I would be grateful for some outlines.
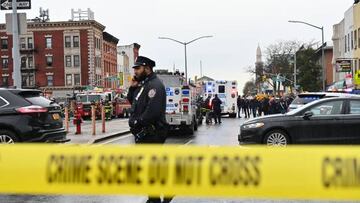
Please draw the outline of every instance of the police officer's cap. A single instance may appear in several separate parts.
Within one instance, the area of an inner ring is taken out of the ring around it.
[[[133,68],[137,68],[141,66],[149,66],[151,68],[155,67],[156,65],[155,61],[152,60],[146,57],[140,56],[138,56],[133,67]]]

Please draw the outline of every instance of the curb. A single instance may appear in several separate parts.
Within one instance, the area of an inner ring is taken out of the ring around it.
[[[97,143],[113,138],[122,136],[130,133],[130,130],[126,130],[128,131],[124,131],[117,133],[115,133],[111,135],[104,137],[93,140],[94,141],[88,144],[93,144]]]

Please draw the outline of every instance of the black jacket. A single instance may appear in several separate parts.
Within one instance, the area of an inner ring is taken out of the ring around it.
[[[165,116],[166,108],[166,93],[165,88],[162,82],[158,78],[154,72],[145,79],[145,80],[140,83],[139,87],[130,87],[129,92],[127,97],[129,101],[132,105],[131,110],[131,115],[129,121],[129,126],[132,128],[141,128],[146,127],[152,125],[156,127],[163,125],[166,125],[166,120]]]
[[[237,100],[237,105],[239,109],[243,107],[244,105],[244,100],[243,99],[238,97]]]
[[[212,101],[212,107],[214,112],[221,112],[221,106],[222,102],[219,98],[215,97]]]

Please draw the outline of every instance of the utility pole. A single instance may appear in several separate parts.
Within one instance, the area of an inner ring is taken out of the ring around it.
[[[20,63],[19,38],[18,20],[17,9],[17,0],[12,0],[12,9],[13,13],[12,18],[12,22],[13,46],[12,52],[13,56],[13,76],[12,74],[13,80],[13,84],[17,89],[21,89],[22,87]]]
[[[159,37],[159,39],[161,39],[170,40],[178,43],[184,45],[185,57],[185,79],[187,84],[188,82],[187,61],[187,45],[188,45],[198,40],[205,38],[210,38],[214,36],[202,36],[200,37],[199,37],[188,42],[182,42],[175,39],[170,38],[166,37]]]
[[[326,78],[327,80],[326,76],[325,57],[325,46],[324,31],[324,27],[321,27],[322,35],[322,43],[321,47],[322,51],[322,71],[323,69],[322,74],[323,72],[322,77],[323,87],[323,91],[326,92]]]
[[[297,83],[297,52],[295,52],[294,57],[294,87],[296,91]]]
[[[290,20],[289,23],[295,23],[304,24],[320,30],[321,30],[322,34],[322,43],[321,47],[322,51],[322,88],[325,93],[326,90],[326,75],[325,52],[325,42],[324,31],[324,27],[317,26],[306,22],[300,21],[298,21]]]

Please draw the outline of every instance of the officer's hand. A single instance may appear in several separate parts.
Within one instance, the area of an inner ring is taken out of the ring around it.
[[[130,83],[130,86],[133,87],[137,87],[139,84],[139,82],[135,80],[135,79],[134,77]]]

